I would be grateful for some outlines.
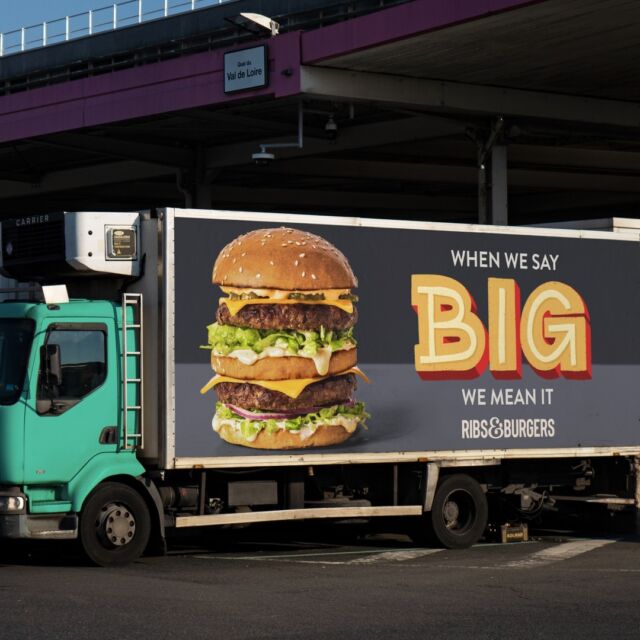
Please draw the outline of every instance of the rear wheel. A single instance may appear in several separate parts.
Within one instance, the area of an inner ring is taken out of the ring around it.
[[[79,536],[82,547],[88,558],[94,563],[100,566],[114,566],[129,563],[141,556],[145,549],[149,540],[151,525],[149,510],[143,498],[133,489],[127,485],[111,482],[100,484],[87,499],[80,517]]]
[[[444,477],[436,492],[430,514],[431,529],[434,537],[442,546],[452,549],[459,549],[466,548],[476,543],[482,535],[487,525],[488,515],[488,506],[486,496],[478,482],[469,476],[461,474]]]

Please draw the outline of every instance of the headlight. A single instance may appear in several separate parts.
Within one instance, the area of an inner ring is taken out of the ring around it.
[[[22,496],[0,496],[0,513],[7,513],[11,512],[22,511],[25,506],[25,498]]]

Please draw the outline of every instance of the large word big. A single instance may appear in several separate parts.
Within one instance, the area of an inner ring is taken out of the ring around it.
[[[488,366],[495,378],[520,378],[522,374],[522,353],[534,371],[544,378],[564,377],[583,379],[591,377],[591,331],[588,308],[578,292],[569,285],[555,281],[545,282],[533,290],[521,309],[520,290],[514,279],[489,278],[487,284],[487,328],[478,315],[476,305],[468,290],[457,280],[441,275],[417,274],[412,276],[412,305],[418,316],[419,342],[415,347],[415,367],[421,377],[427,379],[469,379],[481,375]]]

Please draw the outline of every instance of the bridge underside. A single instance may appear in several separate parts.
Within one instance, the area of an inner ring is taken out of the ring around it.
[[[54,210],[126,210],[162,206],[314,212],[468,222],[482,221],[515,224],[616,215],[637,217],[640,210],[640,70],[629,55],[638,44],[639,7],[620,0],[563,0],[528,2],[455,3],[460,16],[437,0],[415,0],[318,28],[286,33],[270,41],[272,86],[249,95],[226,96],[222,90],[221,50],[215,48],[103,74],[20,91],[0,97],[0,214],[4,216]],[[263,145],[291,145],[272,149],[275,159],[258,165],[251,157]],[[186,74],[185,66],[197,69],[201,63],[206,70]]]

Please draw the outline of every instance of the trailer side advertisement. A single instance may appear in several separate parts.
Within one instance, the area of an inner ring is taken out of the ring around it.
[[[269,218],[256,222],[178,217],[175,221],[175,389],[176,457],[223,457],[301,453],[385,453],[482,449],[536,449],[635,445],[640,441],[640,340],[637,329],[640,312],[638,248],[634,241],[453,231],[295,224],[289,229]]]

